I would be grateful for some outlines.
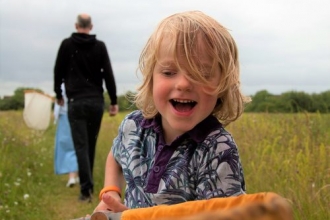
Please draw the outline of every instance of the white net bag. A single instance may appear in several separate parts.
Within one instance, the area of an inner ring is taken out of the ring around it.
[[[23,118],[27,126],[32,129],[39,130],[44,130],[48,128],[50,122],[51,116],[52,97],[37,91],[31,90],[27,90],[24,94],[24,103]]]

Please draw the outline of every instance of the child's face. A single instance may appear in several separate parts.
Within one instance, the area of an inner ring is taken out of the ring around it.
[[[165,136],[166,142],[172,142],[174,138],[190,130],[212,113],[217,101],[217,94],[211,95],[205,92],[211,89],[192,82],[186,76],[193,73],[188,73],[187,62],[182,56],[177,57],[181,68],[177,67],[175,63],[174,57],[167,53],[165,40],[159,54],[158,59],[153,72],[153,100],[156,108],[162,116],[162,123]],[[213,62],[205,53],[200,53],[198,57],[203,65],[204,71],[211,70]],[[218,68],[209,81],[209,86],[215,86],[218,84],[220,76],[220,68]]]

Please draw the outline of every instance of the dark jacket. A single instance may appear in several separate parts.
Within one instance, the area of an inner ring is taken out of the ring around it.
[[[104,42],[97,40],[96,35],[92,35],[80,33],[74,33],[68,38],[63,40],[59,49],[54,70],[54,90],[56,94],[56,98],[58,99],[62,98],[61,84],[64,82],[67,96],[69,101],[73,99],[81,99],[88,98],[103,99],[103,80],[104,80],[112,105],[117,104],[116,86],[109,56]]]

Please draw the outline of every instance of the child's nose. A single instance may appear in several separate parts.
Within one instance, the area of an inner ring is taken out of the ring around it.
[[[192,82],[183,74],[181,74],[177,77],[176,82],[176,89],[177,89],[181,91],[188,91],[192,90]]]

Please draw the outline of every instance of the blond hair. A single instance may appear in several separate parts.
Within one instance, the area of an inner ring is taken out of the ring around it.
[[[140,56],[139,63],[139,68],[143,77],[143,81],[134,97],[134,102],[146,118],[153,118],[158,112],[154,105],[152,91],[152,80],[153,72],[164,38],[172,40],[167,47],[169,52],[171,52],[179,69],[178,55],[183,53],[188,64],[189,72],[187,78],[193,82],[207,87],[210,83],[204,76],[198,56],[201,48],[203,48],[207,55],[213,59],[213,66],[210,74],[215,74],[216,65],[220,66],[220,79],[218,85],[212,89],[212,93],[217,95],[218,101],[212,113],[216,117],[225,125],[237,119],[244,112],[244,103],[249,102],[249,97],[245,97],[240,91],[239,70],[238,50],[235,42],[228,30],[212,18],[199,11],[187,11],[189,12],[178,13],[165,18],[158,26],[147,42]]]

